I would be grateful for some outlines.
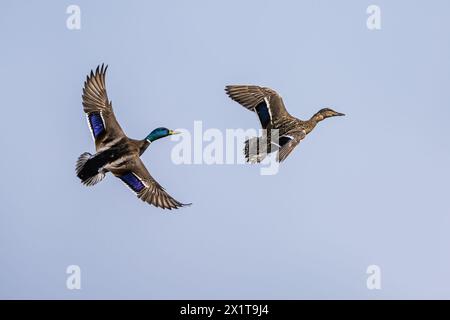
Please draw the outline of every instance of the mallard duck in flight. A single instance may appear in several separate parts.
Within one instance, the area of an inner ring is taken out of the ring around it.
[[[292,116],[287,111],[280,95],[275,91],[269,88],[250,85],[230,85],[225,88],[227,95],[233,100],[237,102],[249,110],[256,112],[263,128],[267,130],[267,137],[253,137],[246,141],[244,151],[247,162],[255,163],[260,162],[270,153],[279,150],[277,160],[280,162],[286,159],[292,151],[315,127],[318,123],[326,118],[337,116],[343,116],[345,115],[328,108],[321,109],[308,120],[303,121]],[[271,129],[278,129],[278,144],[274,141],[269,143],[271,135]],[[264,143],[267,145],[266,150],[258,151]]]
[[[156,128],[142,140],[131,139],[126,136],[115,117],[111,103],[108,99],[105,82],[106,68],[103,64],[96,69],[95,74],[92,70],[85,83],[82,96],[84,111],[87,116],[88,124],[95,142],[96,152],[93,156],[86,152],[81,155],[76,164],[76,173],[84,185],[89,186],[95,185],[103,179],[108,171],[120,179],[142,200],[157,207],[165,209],[176,209],[185,205],[172,198],[164,189],[150,174],[141,160],[140,157],[153,141],[178,133],[166,128]]]

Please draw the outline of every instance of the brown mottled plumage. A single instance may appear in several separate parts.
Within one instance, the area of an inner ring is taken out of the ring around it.
[[[230,85],[225,88],[226,93],[231,99],[237,102],[249,110],[256,112],[260,120],[263,129],[266,129],[266,134],[261,137],[253,137],[246,141],[244,151],[247,161],[253,163],[262,161],[267,154],[279,150],[277,160],[280,162],[286,159],[292,151],[315,127],[317,123],[328,117],[339,116],[345,115],[328,108],[322,109],[315,114],[307,121],[303,121],[292,116],[287,111],[280,95],[275,91],[269,88],[250,85]],[[272,130],[278,130],[278,141],[271,141],[272,135]]]

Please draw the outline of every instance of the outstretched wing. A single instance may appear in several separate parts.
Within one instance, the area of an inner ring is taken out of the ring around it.
[[[157,207],[164,209],[175,209],[191,204],[182,204],[170,196],[159,183],[154,180],[139,157],[136,157],[122,168],[117,170],[110,170],[114,175],[120,179],[142,200]]]
[[[280,162],[284,161],[287,157],[294,149],[306,135],[306,131],[297,131],[295,132],[290,134],[286,134],[279,137],[279,144],[280,146],[277,159],[279,163]]]
[[[108,99],[105,81],[107,66],[102,65],[98,66],[95,72],[91,71],[90,75],[88,75],[84,85],[82,98],[84,111],[86,113],[89,127],[93,136],[97,149],[103,145],[118,138],[125,136],[123,131],[116,119],[113,111],[111,102]]]
[[[237,102],[246,108],[255,112],[256,112],[260,120],[262,127],[265,129],[272,125],[274,121],[285,116],[290,116],[285,107],[282,98],[277,93],[277,92],[269,88],[249,85],[232,85],[226,86],[225,90],[228,96],[233,100]]]

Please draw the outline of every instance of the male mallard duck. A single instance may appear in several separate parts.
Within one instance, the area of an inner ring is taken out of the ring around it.
[[[274,152],[279,149],[277,160],[280,162],[284,160],[307,134],[311,132],[319,122],[329,117],[340,116],[345,115],[328,108],[322,109],[315,114],[307,121],[303,121],[292,116],[287,112],[282,99],[273,89],[258,86],[236,85],[230,86],[226,86],[225,91],[230,98],[248,109],[257,113],[263,129],[267,129],[267,137],[254,137],[246,141],[244,151],[247,161],[253,163],[262,161],[268,153]],[[278,133],[279,139],[278,144],[272,145],[270,137],[271,129],[279,129]],[[258,152],[259,146],[263,144],[267,144],[267,152]]]
[[[115,117],[111,103],[108,99],[105,82],[106,68],[103,64],[96,69],[95,74],[92,70],[85,83],[82,96],[84,111],[87,116],[88,124],[95,142],[96,152],[93,156],[86,152],[81,155],[76,164],[76,173],[84,185],[91,186],[101,181],[108,171],[120,179],[142,200],[157,207],[165,209],[175,209],[185,205],[172,198],[164,189],[150,174],[141,160],[140,157],[153,141],[178,133],[166,128],[156,128],[142,140],[131,139],[126,136]]]

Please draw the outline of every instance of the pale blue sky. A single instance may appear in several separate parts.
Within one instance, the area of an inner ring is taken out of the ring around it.
[[[331,298],[450,298],[450,211],[447,199],[450,176],[450,89],[450,3],[446,1],[216,1],[2,1],[0,5],[0,87],[2,92],[0,210],[0,298],[173,298],[272,299]],[[257,118],[225,96],[224,85],[246,83],[270,86],[281,94],[291,114],[305,119],[325,105],[348,115],[325,121],[283,163],[277,176],[260,176],[258,166],[173,165],[169,154],[175,143],[167,139],[156,142],[142,157],[154,177],[177,199],[194,205],[171,214],[140,202],[119,180],[109,177],[93,188],[82,187],[74,173],[75,160],[81,152],[95,150],[81,107],[81,90],[86,74],[100,62],[109,64],[107,87],[119,121],[129,137],[142,138],[157,126],[192,128],[194,120],[202,120],[204,128],[258,128]],[[82,290],[69,292],[65,286],[67,265],[78,264],[82,271]],[[366,7],[375,3],[382,8],[382,31],[369,31],[366,27]],[[82,12],[82,30],[72,32],[66,28],[66,6],[78,3]],[[372,292],[366,288],[366,268],[373,263],[382,269],[382,290]]]

